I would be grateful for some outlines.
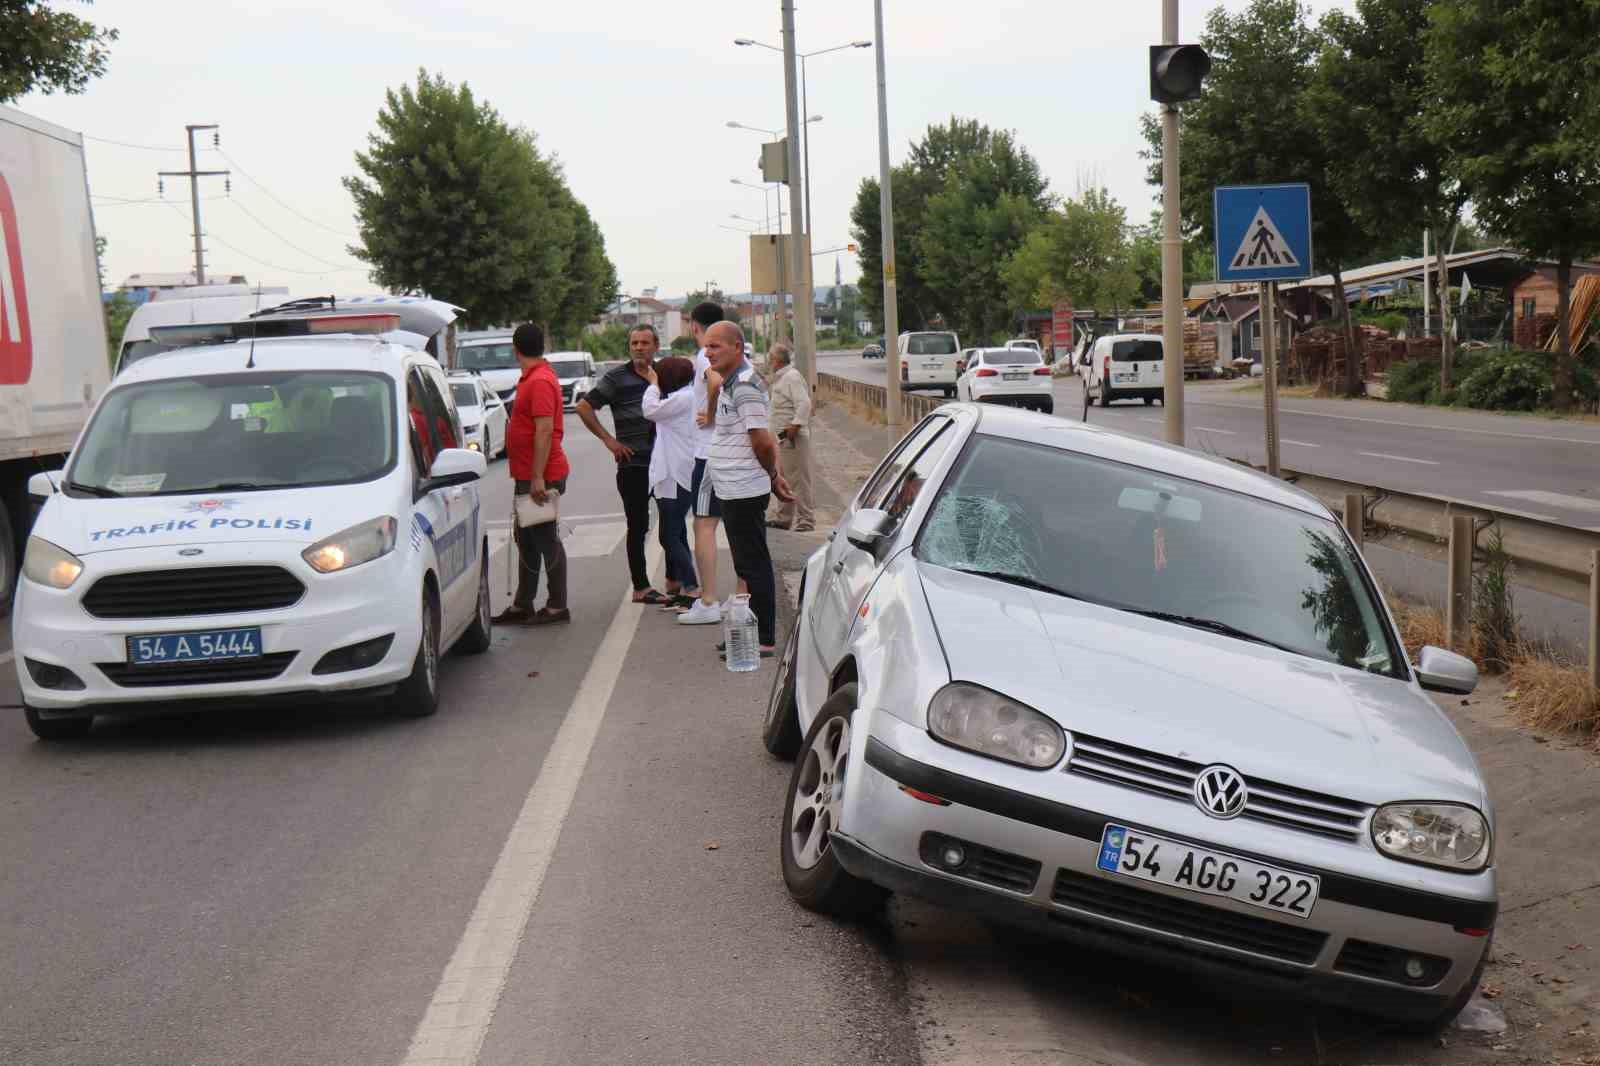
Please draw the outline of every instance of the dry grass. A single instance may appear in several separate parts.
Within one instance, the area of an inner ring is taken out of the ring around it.
[[[1524,648],[1510,665],[1506,698],[1523,724],[1534,729],[1583,737],[1600,752],[1600,689],[1591,684],[1585,669],[1558,657]]]
[[[1505,670],[1507,681],[1505,699],[1523,726],[1537,731],[1580,737],[1600,752],[1600,690],[1589,682],[1586,669],[1539,645],[1523,641],[1517,645]],[[1393,609],[1408,656],[1414,661],[1420,648],[1425,645],[1447,647],[1443,615],[1437,608],[1405,601],[1387,592],[1385,597]],[[1486,673],[1490,665],[1482,661],[1475,636],[1470,646],[1464,650]]]

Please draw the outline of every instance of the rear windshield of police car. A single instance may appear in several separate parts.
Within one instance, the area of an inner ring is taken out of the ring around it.
[[[396,403],[391,380],[382,375],[344,370],[221,374],[143,382],[119,387],[108,394],[77,447],[67,477],[69,494],[108,496],[162,496],[218,491],[244,491],[358,483],[384,474],[396,464]]]

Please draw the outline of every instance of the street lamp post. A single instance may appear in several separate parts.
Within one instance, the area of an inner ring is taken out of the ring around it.
[[[769,333],[769,342],[783,339],[786,328],[786,309],[788,283],[783,257],[778,255],[778,291],[776,295],[780,304],[780,311]],[[761,190],[764,195],[764,212],[768,220],[766,224],[769,232],[771,215],[766,206],[766,194],[770,189],[766,186],[758,185],[732,177],[731,183]],[[783,208],[780,190],[777,200],[777,214],[779,243],[780,249],[783,243]]]
[[[785,2],[783,6],[786,47],[778,47],[748,38],[735,39],[735,46],[753,46],[776,52],[787,57],[791,54],[800,61],[801,113],[809,115],[806,62],[809,58],[847,49],[871,47],[873,42],[860,40],[806,53],[798,53],[793,50],[793,4]],[[811,183],[809,171],[809,124],[820,120],[820,116],[806,118],[804,134],[804,159],[800,169],[803,176],[803,216],[796,232],[804,232],[803,245],[809,249],[814,231],[810,191]],[[811,256],[800,250],[794,257],[805,273],[804,286],[810,300],[811,280]],[[816,369],[814,352],[802,356],[802,368],[814,390]],[[811,321],[812,309],[807,307],[804,315]],[[789,75],[786,69],[786,94]]]

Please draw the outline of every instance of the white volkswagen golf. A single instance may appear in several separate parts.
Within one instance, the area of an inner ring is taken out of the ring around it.
[[[233,706],[244,700],[313,700],[342,695],[391,696],[401,713],[422,717],[438,707],[438,655],[453,644],[481,653],[491,644],[487,555],[477,482],[486,469],[483,455],[465,449],[444,373],[431,355],[372,336],[395,328],[392,314],[312,316],[276,325],[278,332],[307,334],[248,340],[262,328],[244,322],[227,327],[238,339],[169,352],[129,368],[103,397],[64,471],[35,475],[28,489],[44,502],[27,547],[13,618],[14,646],[27,723],[41,739],[69,739],[87,734],[95,714],[173,707]]]

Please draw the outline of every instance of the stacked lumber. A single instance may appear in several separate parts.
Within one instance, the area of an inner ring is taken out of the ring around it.
[[[1568,334],[1570,341],[1570,352],[1580,352],[1588,341],[1597,334],[1596,315],[1600,308],[1600,275],[1587,274],[1578,278],[1571,287],[1569,298]],[[1553,317],[1551,321],[1552,328],[1550,338],[1543,346],[1546,351],[1556,351],[1558,347],[1558,326]]]

